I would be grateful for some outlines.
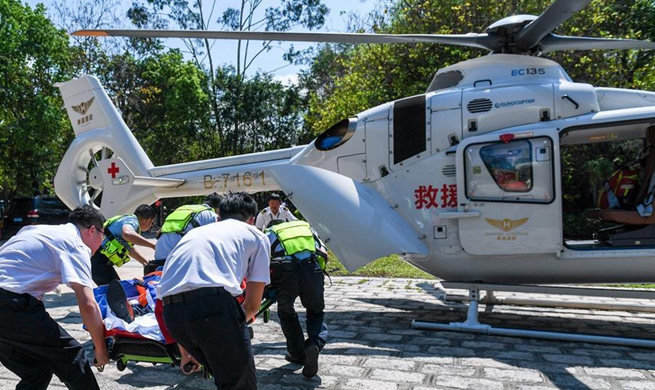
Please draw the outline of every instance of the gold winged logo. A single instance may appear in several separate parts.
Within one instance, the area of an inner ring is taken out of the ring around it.
[[[529,219],[528,217],[516,220],[512,220],[507,218],[500,220],[485,218],[486,221],[491,225],[505,232],[508,232],[526,223]]]
[[[89,108],[90,108],[94,101],[94,97],[91,98],[91,99],[76,106],[72,106],[73,111],[74,111],[82,115],[85,115]]]

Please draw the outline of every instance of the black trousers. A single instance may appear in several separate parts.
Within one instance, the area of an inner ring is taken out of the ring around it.
[[[257,389],[257,384],[254,357],[249,334],[245,322],[245,314],[233,296],[222,288],[202,288],[164,298],[164,321],[171,335],[197,360],[212,372],[217,389],[224,390],[246,390]]]
[[[21,379],[15,389],[35,390],[47,389],[54,373],[69,389],[99,389],[98,385],[83,351],[81,344],[69,335],[46,311],[42,302],[27,294],[16,294],[0,289],[0,349],[0,362]]]
[[[281,327],[286,339],[288,353],[295,358],[301,358],[304,354],[304,349],[307,344],[314,344],[321,350],[326,343],[328,330],[324,322],[324,275],[315,262],[305,260],[294,264],[292,268],[286,270],[280,269],[279,276],[274,276],[273,286],[278,305],[278,315]],[[296,297],[300,297],[301,304],[306,310],[306,321],[307,339],[305,339],[298,316],[294,308]],[[273,270],[274,275],[277,270]]]
[[[98,251],[96,253],[92,256],[91,260],[92,270],[92,278],[95,283],[99,286],[109,284],[113,280],[121,280],[115,269],[115,267],[106,256]]]

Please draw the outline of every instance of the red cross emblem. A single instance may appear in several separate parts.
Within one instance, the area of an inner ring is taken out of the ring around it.
[[[119,167],[116,166],[115,162],[112,162],[110,168],[108,168],[108,173],[111,174],[112,178],[116,178],[116,174],[119,173]]]

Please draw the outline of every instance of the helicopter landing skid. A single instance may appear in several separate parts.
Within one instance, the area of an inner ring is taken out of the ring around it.
[[[552,294],[617,298],[646,299],[655,300],[655,292],[639,290],[551,286],[527,285],[477,284],[450,282],[441,282],[443,288],[464,289],[469,289],[469,297],[446,295],[445,300],[468,300],[469,304],[466,321],[445,324],[413,320],[411,326],[416,329],[437,330],[483,334],[503,336],[592,343],[638,347],[655,348],[655,340],[596,335],[492,327],[491,325],[483,324],[478,321],[479,303],[490,304],[525,305],[536,306],[635,311],[655,312],[655,306],[631,305],[579,302],[571,302],[555,300],[514,299],[510,298],[500,299],[494,296],[494,291]],[[480,290],[486,290],[486,295],[482,299],[480,295]]]

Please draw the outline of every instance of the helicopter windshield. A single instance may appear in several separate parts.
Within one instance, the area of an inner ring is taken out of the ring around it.
[[[315,147],[319,150],[331,150],[341,145],[349,140],[354,133],[357,123],[356,119],[352,120],[348,119],[344,119],[319,135],[315,141]]]

